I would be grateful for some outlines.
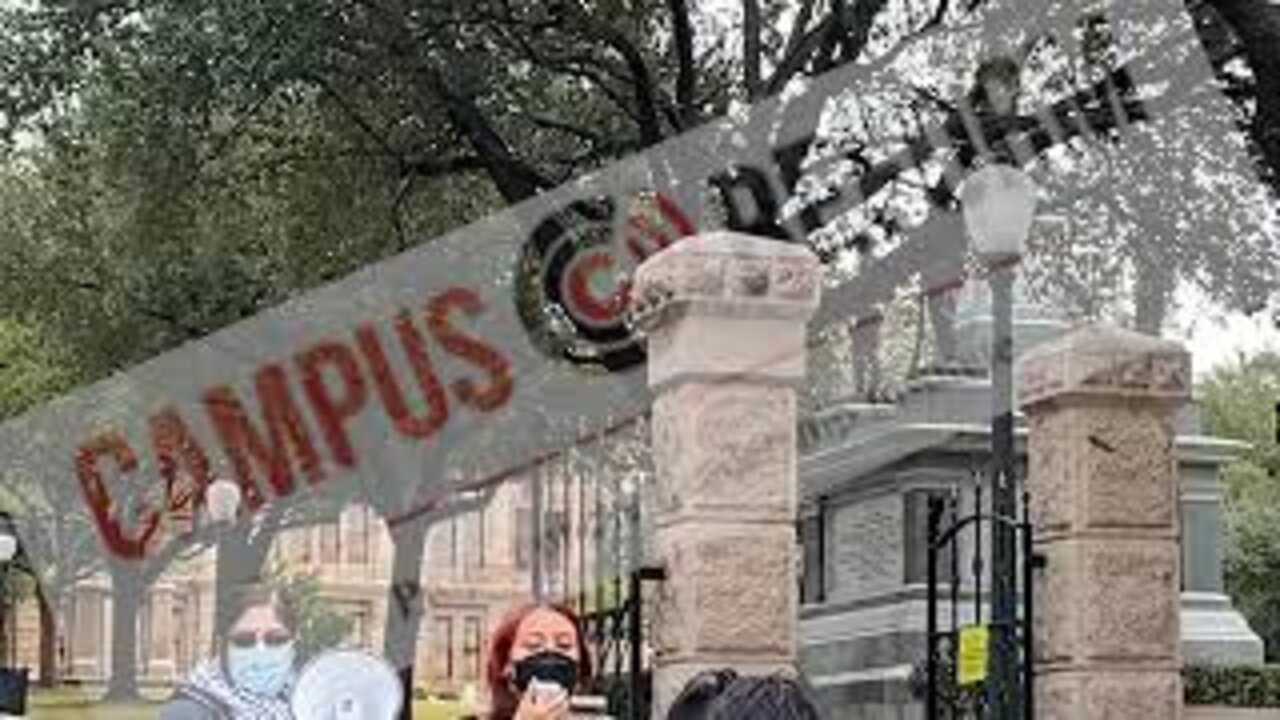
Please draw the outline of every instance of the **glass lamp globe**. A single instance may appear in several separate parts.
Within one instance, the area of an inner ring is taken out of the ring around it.
[[[960,197],[966,229],[979,255],[985,259],[1021,255],[1035,215],[1036,201],[1036,187],[1029,177],[1019,169],[1005,164],[992,164],[984,167],[968,177],[961,188]]]
[[[228,523],[233,521],[238,511],[241,500],[241,490],[238,484],[226,478],[219,478],[209,485],[206,491],[206,501],[210,519],[215,523]]]
[[[7,531],[0,531],[0,563],[6,563],[14,559],[17,553],[18,545],[17,539],[14,535]]]

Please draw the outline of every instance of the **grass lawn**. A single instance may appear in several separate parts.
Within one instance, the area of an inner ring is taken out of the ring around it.
[[[158,717],[161,698],[168,693],[150,697],[149,701],[135,704],[106,704],[98,701],[99,692],[67,688],[52,690],[34,690],[29,700],[28,717],[32,720],[152,720]],[[463,716],[462,707],[453,703],[420,701],[414,703],[414,720],[452,720]]]

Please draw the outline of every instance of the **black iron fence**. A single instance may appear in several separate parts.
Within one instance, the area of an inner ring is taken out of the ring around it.
[[[1017,716],[1029,720],[1034,718],[1033,628],[1035,607],[1032,575],[1044,562],[1034,551],[1032,526],[1029,522],[1025,495],[1021,518],[984,513],[980,489],[975,499],[973,512],[963,516],[959,495],[930,497],[928,510],[927,595],[927,643],[922,692],[928,720],[951,720],[992,717],[993,692],[1009,692],[1014,700],[1005,707],[1017,707]],[[1001,525],[1014,533],[1019,545],[1018,576],[1014,585],[1018,609],[1011,627],[1003,627],[987,618],[983,593],[987,571],[983,553],[991,532]],[[1010,681],[1002,689],[990,681],[999,674]],[[991,652],[1001,642],[1007,643],[1007,653]],[[1016,667],[998,667],[997,663],[1013,663]]]
[[[624,720],[644,720],[649,717],[652,700],[652,674],[647,659],[648,637],[644,587],[647,582],[660,582],[666,578],[664,568],[643,567],[629,573],[625,578],[618,577],[597,588],[596,598],[589,601],[585,597],[580,601],[585,609],[582,615],[584,630],[595,670],[592,693],[606,698],[610,715]]]

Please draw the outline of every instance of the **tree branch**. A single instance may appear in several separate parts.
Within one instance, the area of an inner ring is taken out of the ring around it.
[[[621,57],[628,69],[636,102],[642,144],[647,147],[659,143],[663,138],[654,82],[645,59],[634,43],[622,32],[610,24],[598,22],[585,14],[572,1],[557,6],[572,14],[574,19],[587,34],[603,42]]]
[[[529,122],[538,127],[549,130],[558,131],[578,138],[594,145],[604,144],[604,139],[596,132],[579,125],[547,116],[531,113],[525,117]]]
[[[816,0],[803,0],[798,10],[787,41],[784,47],[783,59],[790,57],[796,53],[807,35],[807,28],[812,16],[813,10],[816,4]]]
[[[505,140],[484,115],[471,97],[451,90],[442,74],[435,67],[424,71],[425,78],[435,95],[445,103],[450,121],[459,135],[467,141],[504,198],[512,204],[534,196],[542,189],[552,187],[554,183],[527,163],[517,158]]]
[[[939,0],[938,5],[933,15],[923,27],[927,29],[941,26],[950,8],[950,0]]]
[[[889,0],[855,0],[853,7],[849,10],[850,18],[844,35],[840,40],[840,62],[853,62],[863,53],[869,43],[871,30],[874,26],[878,16],[887,6]],[[902,42],[908,42],[910,38],[904,38]]]
[[[1268,171],[1270,184],[1280,193],[1280,4],[1266,0],[1208,0],[1212,6],[1231,29],[1244,47],[1245,55],[1256,80],[1256,94],[1257,104],[1252,124],[1252,135]]]
[[[743,45],[744,81],[747,94],[749,99],[754,100],[759,97],[762,89],[761,84],[762,38],[762,21],[759,0],[742,0],[743,14]]]
[[[1047,131],[1037,116],[1022,116],[1011,118],[984,117],[980,119],[980,131],[992,146],[1007,145],[1011,136],[1020,135],[1034,154],[1042,153],[1060,139],[1065,142],[1083,134],[1086,127],[1100,132],[1117,127],[1118,121],[1109,103],[1104,102],[1098,107],[1088,108],[1089,101],[1104,96],[1109,83],[1117,83],[1127,70],[1127,66],[1117,69],[1093,85],[1053,104],[1045,110],[1061,128],[1061,137],[1056,138]],[[896,179],[905,170],[915,168],[928,159],[936,149],[932,138],[922,135],[907,143],[904,149],[871,167],[856,179],[857,186],[852,196],[857,199],[871,198]],[[875,283],[875,289],[870,289],[861,272],[858,277],[829,292],[813,322],[815,327],[822,327],[833,320],[835,312],[848,313],[850,308],[867,306],[883,298],[868,296],[898,286],[893,280]],[[953,146],[962,155],[973,150],[965,137],[964,122],[958,113],[951,113],[944,124],[944,132],[952,138]],[[919,241],[909,238],[876,265],[881,268],[920,252]],[[1125,113],[1133,120],[1147,120],[1146,108],[1141,101],[1127,99],[1121,102]],[[1076,116],[1077,108],[1083,116]]]
[[[409,243],[403,221],[403,206],[414,185],[415,175],[410,174],[403,177],[392,199],[390,210],[390,220],[397,237],[397,250],[402,252],[409,247]]]
[[[836,54],[839,49],[848,30],[848,9],[846,0],[831,0],[830,21],[823,36],[816,56],[814,60],[814,67],[816,72],[823,73],[835,67]]]
[[[694,54],[694,32],[688,0],[667,0],[672,20],[674,43],[677,63],[676,102],[683,127],[689,127],[697,123],[698,116],[695,98],[697,71]]]
[[[390,157],[395,157],[399,155],[383,134],[379,132],[324,78],[318,74],[310,74],[305,77],[318,86],[324,94],[331,98],[346,117],[375,143]]]
[[[774,95],[781,91],[789,81],[801,72],[813,59],[821,47],[824,39],[829,35],[831,26],[835,22],[834,17],[829,15],[810,31],[801,35],[795,42],[795,46],[781,61],[767,84],[766,95]]]

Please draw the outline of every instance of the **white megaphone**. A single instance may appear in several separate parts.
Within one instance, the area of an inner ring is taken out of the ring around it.
[[[302,670],[292,691],[290,705],[295,720],[393,720],[398,717],[403,699],[400,679],[392,667],[383,660],[363,652],[344,650],[326,652],[316,657]]]

